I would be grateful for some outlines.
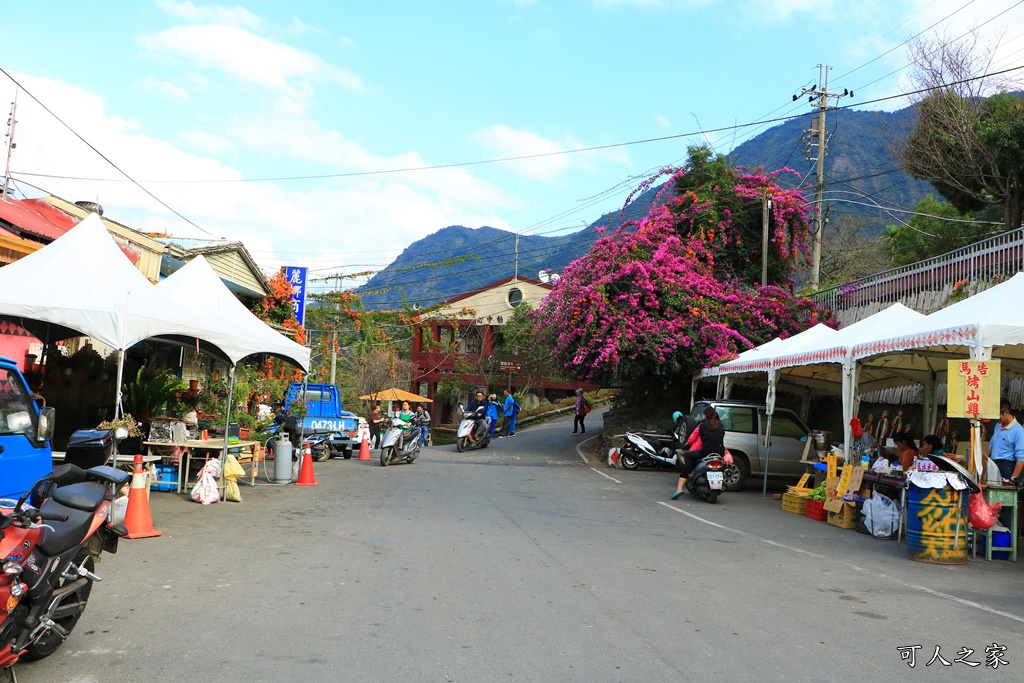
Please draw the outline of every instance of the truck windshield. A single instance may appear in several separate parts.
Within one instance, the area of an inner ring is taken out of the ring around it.
[[[35,412],[31,406],[31,397],[17,372],[7,368],[0,368],[0,435],[23,434],[31,436],[35,429],[34,420]]]

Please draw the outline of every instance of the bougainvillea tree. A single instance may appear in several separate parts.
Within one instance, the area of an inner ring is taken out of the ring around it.
[[[660,394],[666,391],[687,391],[691,374],[772,338],[798,333],[825,317],[810,301],[792,296],[790,279],[801,254],[806,252],[808,231],[803,199],[797,190],[780,188],[774,175],[762,171],[740,172],[699,148],[691,150],[690,163],[683,169],[670,169],[672,176],[664,197],[641,220],[628,222],[611,235],[600,238],[588,254],[569,265],[537,313],[538,327],[554,345],[555,360],[570,374],[607,385],[619,386],[636,394]],[[769,284],[756,283],[761,271],[761,204],[764,191],[772,197],[774,217],[769,256]]]

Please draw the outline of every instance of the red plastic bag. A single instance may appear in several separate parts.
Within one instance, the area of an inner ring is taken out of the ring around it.
[[[726,464],[729,465],[733,464],[734,461],[732,456],[728,449],[725,449],[725,453],[723,459]]]
[[[986,530],[993,526],[998,519],[1001,509],[1001,503],[989,504],[985,499],[983,493],[980,492],[970,495],[968,507],[968,517],[971,524],[974,528],[981,531]]]
[[[860,439],[863,434],[863,429],[859,418],[855,417],[850,420],[851,431],[853,439]]]

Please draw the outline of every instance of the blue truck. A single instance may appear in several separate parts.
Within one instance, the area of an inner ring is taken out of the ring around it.
[[[298,447],[300,440],[313,434],[328,434],[326,441],[329,448],[329,456],[340,452],[345,459],[350,459],[354,448],[358,448],[359,424],[360,418],[354,414],[343,410],[338,387],[332,384],[310,384],[292,383],[287,390],[284,401],[285,412],[288,416],[285,425],[294,446]],[[305,410],[296,410],[294,405],[298,402],[305,403]]]
[[[52,454],[50,442],[53,434],[55,413],[53,407],[40,407],[33,398],[27,382],[13,360],[0,355],[0,498],[17,498],[41,478],[52,471]]]

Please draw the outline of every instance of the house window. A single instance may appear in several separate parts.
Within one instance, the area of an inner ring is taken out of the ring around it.
[[[510,306],[514,308],[518,306],[522,302],[523,298],[523,294],[521,290],[517,288],[512,288],[508,293],[508,302]]]
[[[462,352],[466,354],[479,355],[482,353],[482,339],[477,329],[474,328],[466,332],[466,333],[462,340]]]

